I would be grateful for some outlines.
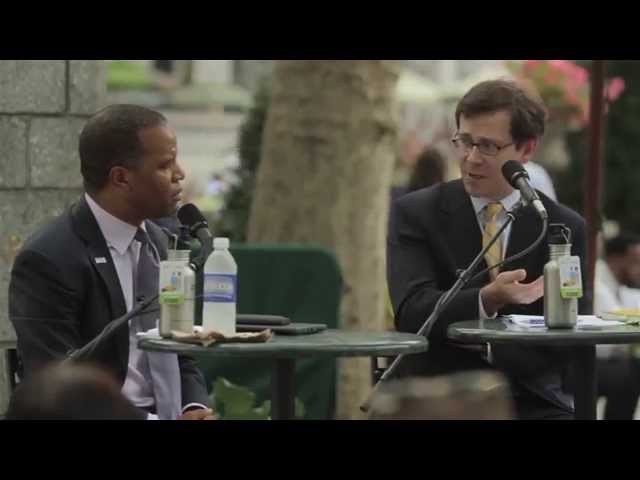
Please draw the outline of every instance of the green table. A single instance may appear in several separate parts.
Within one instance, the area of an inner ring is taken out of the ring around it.
[[[519,327],[499,317],[491,320],[458,322],[448,326],[448,337],[457,342],[471,344],[498,343],[515,343],[529,345],[562,346],[570,349],[575,378],[575,419],[596,420],[597,387],[596,366],[596,344],[627,344],[640,342],[640,327],[625,325],[606,327],[591,327],[568,329],[552,329]]]
[[[295,360],[304,357],[381,357],[424,352],[427,348],[426,338],[412,334],[393,332],[371,332],[336,330],[329,329],[319,333],[308,335],[274,335],[270,342],[262,343],[237,343],[215,344],[208,347],[177,342],[159,337],[139,338],[138,345],[141,350],[202,355],[216,357],[257,358],[272,361],[271,391],[273,408],[272,417],[276,419],[294,419],[295,381]]]

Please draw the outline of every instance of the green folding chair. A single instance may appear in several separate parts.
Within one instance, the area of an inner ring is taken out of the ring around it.
[[[286,316],[293,322],[326,324],[328,328],[338,328],[340,303],[342,294],[342,278],[339,265],[333,253],[320,247],[295,244],[236,244],[230,250],[238,265],[238,297],[237,312],[243,314],[265,314]],[[336,359],[307,358],[296,361],[296,384],[297,398],[304,404],[305,419],[330,419],[334,417],[336,380]],[[258,363],[254,360],[197,357],[199,365],[205,375],[209,389],[218,378],[224,378],[235,384],[248,388],[256,394],[256,405],[271,398],[270,380],[271,366],[269,362]]]

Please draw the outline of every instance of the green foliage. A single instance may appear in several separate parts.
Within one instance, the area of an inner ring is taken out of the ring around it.
[[[250,211],[255,186],[256,176],[261,157],[262,139],[270,98],[270,83],[266,78],[256,91],[253,104],[239,130],[238,142],[240,165],[235,171],[237,182],[233,185],[225,196],[223,208],[218,218],[211,220],[217,235],[229,237],[233,242],[245,242],[246,238]]]
[[[211,403],[215,405],[215,410],[221,419],[226,420],[271,420],[271,403],[268,399],[260,405],[256,407],[256,395],[247,388],[234,384],[223,378],[219,378],[215,381],[212,395],[213,399]],[[295,400],[295,414],[296,418],[303,418],[305,413],[304,405],[297,397]]]
[[[606,77],[622,77],[626,85],[625,91],[617,101],[609,105],[605,123],[605,133],[602,158],[603,214],[605,218],[619,222],[623,229],[640,232],[640,191],[637,187],[640,183],[640,169],[637,162],[640,155],[640,135],[638,135],[638,113],[640,109],[640,61],[619,60],[606,62]],[[583,212],[584,181],[589,154],[589,130],[568,135],[568,144],[571,155],[571,163],[567,171],[556,177],[555,182],[560,201],[570,206],[579,212]]]
[[[107,75],[107,88],[113,90],[140,90],[153,88],[153,83],[145,66],[138,63],[125,60],[114,60],[108,64]]]

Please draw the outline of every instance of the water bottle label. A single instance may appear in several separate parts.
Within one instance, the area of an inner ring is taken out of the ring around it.
[[[162,261],[160,265],[159,290],[159,304],[179,305],[183,304],[185,300],[184,265],[184,261]]]
[[[230,274],[205,273],[203,293],[205,302],[228,303],[232,303],[236,302],[236,275]]]
[[[575,256],[568,256],[564,257],[560,257],[558,261],[560,280],[560,291],[561,297],[565,299],[576,298],[581,298],[583,294],[581,274],[580,261],[579,257]]]

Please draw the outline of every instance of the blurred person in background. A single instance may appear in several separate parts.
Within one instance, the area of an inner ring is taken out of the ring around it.
[[[6,416],[6,420],[145,420],[146,415],[134,406],[123,394],[115,378],[106,371],[95,366],[56,363],[49,365],[18,385],[11,398]]]
[[[627,233],[623,233],[606,241],[604,249],[604,259],[597,259],[594,286],[594,314],[600,315],[625,309],[638,309],[640,305],[640,236]],[[598,394],[606,399],[604,415],[605,420],[632,420],[640,395],[640,359],[636,356],[637,346],[621,345],[597,345]]]
[[[516,416],[507,380],[499,372],[478,370],[428,378],[417,377],[388,381],[372,398],[370,414],[370,420],[510,420]]]
[[[557,202],[557,197],[552,179],[545,168],[541,165],[532,161],[528,161],[524,166],[530,178],[530,183],[533,188],[539,190],[553,200]]]
[[[432,146],[426,146],[420,153],[417,158],[413,167],[407,186],[392,187],[391,194],[391,203],[397,198],[408,193],[440,183],[446,180],[448,172],[448,167],[446,159],[438,149]],[[385,309],[385,325],[389,330],[393,330],[394,318],[393,310],[387,289],[387,295]]]

